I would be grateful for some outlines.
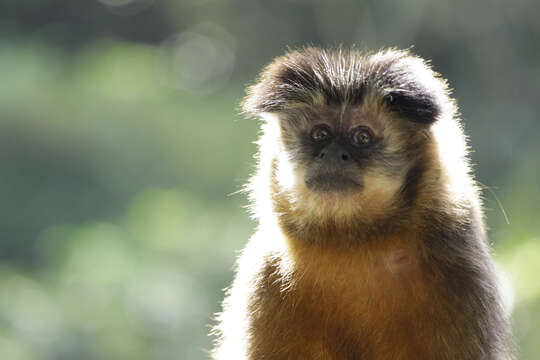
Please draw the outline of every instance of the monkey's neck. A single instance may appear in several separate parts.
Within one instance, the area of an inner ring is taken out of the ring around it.
[[[375,239],[416,231],[417,219],[423,211],[417,204],[406,203],[400,199],[391,202],[387,207],[381,208],[352,207],[355,211],[349,213],[340,209],[339,198],[332,200],[339,202],[331,208],[322,203],[319,208],[314,209],[313,206],[303,206],[293,202],[288,194],[280,190],[276,183],[272,183],[270,188],[272,203],[272,215],[283,233],[289,240],[312,244],[350,247]],[[348,205],[343,204],[343,209]],[[337,207],[338,213],[334,212]]]
[[[413,229],[412,217],[404,212],[400,212],[373,220],[363,217],[353,218],[343,221],[330,217],[326,219],[318,219],[315,221],[306,221],[299,223],[295,215],[284,213],[276,214],[278,224],[287,238],[293,241],[323,245],[330,244],[347,247],[379,238],[401,233],[409,232]]]
[[[463,210],[475,206],[466,198],[458,203],[449,200],[453,195],[448,193],[444,185],[440,180],[441,174],[440,168],[435,167],[425,171],[418,180],[414,198],[403,198],[403,191],[395,195],[395,200],[387,207],[373,211],[361,211],[341,217],[330,214],[326,217],[323,210],[314,216],[313,209],[300,207],[292,203],[287,194],[281,191],[276,183],[270,183],[270,192],[273,209],[272,213],[283,234],[291,241],[316,244],[348,247],[397,235],[414,233],[420,235],[427,218],[449,219],[447,221],[458,221],[469,216],[469,211]]]

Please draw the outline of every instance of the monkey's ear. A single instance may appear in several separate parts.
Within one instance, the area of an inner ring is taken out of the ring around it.
[[[244,114],[257,115],[264,113],[278,113],[286,110],[292,105],[304,103],[309,105],[313,104],[314,96],[323,93],[330,99],[329,93],[335,94],[339,91],[332,85],[329,89],[327,84],[332,84],[336,83],[328,78],[329,64],[326,62],[330,54],[320,49],[312,47],[308,47],[301,50],[292,50],[283,55],[276,58],[263,69],[255,84],[248,86],[246,90],[247,94],[241,105]]]
[[[399,89],[391,91],[383,97],[383,101],[390,111],[408,120],[425,125],[429,125],[436,121],[441,113],[441,109],[434,96],[424,90],[412,89]]]
[[[390,111],[404,118],[413,122],[425,125],[430,125],[441,117],[448,115],[453,116],[456,109],[450,96],[450,91],[445,80],[441,78],[439,74],[433,71],[429,63],[407,51],[400,53],[401,57],[396,61],[391,64],[387,71],[388,81],[390,85],[383,90],[383,101]]]
[[[284,100],[282,94],[283,90],[276,76],[282,66],[280,63],[283,57],[278,57],[265,67],[258,77],[255,83],[246,87],[246,95],[240,104],[242,112],[246,115],[251,116],[260,116],[262,113],[279,111],[283,106]]]
[[[240,104],[241,110],[244,115],[248,116],[256,116],[260,114],[265,111],[264,100],[265,89],[264,85],[260,79],[256,84],[246,87],[246,91],[247,95],[243,98]]]

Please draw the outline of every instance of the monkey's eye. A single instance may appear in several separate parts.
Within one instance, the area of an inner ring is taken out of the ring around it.
[[[351,140],[353,145],[357,147],[365,147],[371,144],[373,140],[373,136],[370,130],[366,127],[359,127],[355,129],[354,129],[351,134]]]
[[[319,142],[323,142],[330,138],[331,134],[330,129],[327,125],[321,124],[317,125],[315,125],[311,131],[311,137],[314,141]]]

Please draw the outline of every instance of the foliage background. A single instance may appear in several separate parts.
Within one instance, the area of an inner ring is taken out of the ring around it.
[[[254,79],[258,69],[287,48],[309,44],[328,46],[340,44],[377,49],[382,46],[409,47],[432,62],[436,70],[448,78],[458,100],[472,147],[476,174],[487,189],[484,194],[490,233],[498,266],[506,276],[520,358],[533,360],[540,351],[540,189],[539,95],[540,85],[540,6],[536,0],[435,2],[426,0],[397,1],[219,0],[0,0],[0,359],[203,359],[211,344],[207,334],[212,315],[218,310],[223,288],[231,281],[233,260],[254,228],[242,206],[246,204],[244,196],[231,196],[245,181],[253,168],[257,122],[240,118],[237,108],[245,84]],[[494,194],[500,199],[510,219],[508,225]]]

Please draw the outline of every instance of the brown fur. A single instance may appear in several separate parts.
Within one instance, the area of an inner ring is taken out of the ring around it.
[[[445,83],[421,60],[405,52],[390,50],[373,54],[307,49],[288,54],[272,63],[251,90],[245,104],[246,110],[265,118],[260,146],[259,170],[251,183],[254,211],[261,224],[239,259],[237,273],[216,329],[220,337],[212,356],[216,359],[444,359],[497,360],[511,357],[510,338],[486,241],[480,205],[474,181],[469,173],[464,137]],[[310,147],[299,140],[315,123],[326,123],[337,131],[345,133],[356,126],[369,126],[380,141],[373,150],[360,156],[358,177],[362,188],[339,192],[313,192],[307,188],[302,178],[310,165]]]

